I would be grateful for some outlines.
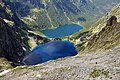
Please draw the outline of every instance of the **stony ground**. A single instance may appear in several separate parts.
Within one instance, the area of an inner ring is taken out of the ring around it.
[[[14,69],[12,69],[8,71],[4,74],[4,73],[0,75],[0,80],[120,80],[120,46],[118,46],[114,48],[109,50],[103,51],[99,51],[91,53],[84,54],[80,54],[74,57],[62,58],[60,59],[47,62],[46,63],[35,66],[30,67],[32,66],[25,67],[27,66],[18,67]]]

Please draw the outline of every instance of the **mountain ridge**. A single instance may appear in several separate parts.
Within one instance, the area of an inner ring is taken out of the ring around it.
[[[21,18],[25,23],[31,27],[31,29],[38,30],[48,28],[59,27],[60,25],[76,23],[86,27],[90,26],[93,23],[99,18],[103,16],[104,14],[105,13],[111,9],[112,7],[113,6],[119,2],[119,0],[114,1],[114,2],[111,0],[111,2],[107,0],[105,0],[103,4],[101,5],[99,4],[103,2],[102,1],[98,1],[84,0],[52,0],[42,0],[38,1],[34,0],[26,0],[28,1],[20,0],[15,1],[13,0],[3,0],[6,1],[6,6],[7,5],[11,5],[7,3],[8,2],[12,4],[14,4],[15,9],[14,9],[17,14],[18,14],[19,18]],[[38,5],[40,5],[43,7],[38,7]],[[19,7],[22,6],[24,7]],[[109,7],[111,8],[106,8]],[[24,3],[25,2],[27,3]],[[107,3],[109,4],[106,4]]]
[[[119,40],[120,40],[119,38],[120,34],[119,36],[120,31],[119,33],[120,20],[119,15],[120,11],[119,6],[120,8],[120,4],[119,4],[116,6],[108,13],[106,14],[108,15],[104,16],[100,19],[88,29],[85,31],[82,32],[84,33],[78,33],[80,34],[73,35],[73,37],[76,36],[76,40],[75,38],[76,42],[75,41],[76,45],[78,45],[79,50],[83,50],[83,52],[85,48],[85,50],[89,49],[87,50],[92,50],[92,49],[94,50],[103,49],[101,48],[105,49],[109,48],[111,45],[111,48],[114,44],[118,44],[120,43]],[[91,47],[93,46],[94,48]]]

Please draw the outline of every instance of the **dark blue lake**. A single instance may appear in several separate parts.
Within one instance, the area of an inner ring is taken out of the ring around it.
[[[79,25],[75,24],[65,24],[67,25],[59,26],[59,27],[54,29],[50,29],[42,30],[41,32],[47,36],[47,37],[52,38],[56,38],[60,37],[69,36],[75,33],[81,31],[79,30],[83,29],[83,27]]]
[[[40,45],[39,45],[36,47],[23,58],[23,63],[27,65],[34,65],[46,62],[47,61],[56,59],[65,57],[70,56],[74,56],[78,53],[77,52],[76,48],[72,42],[59,40],[57,41],[53,41]]]

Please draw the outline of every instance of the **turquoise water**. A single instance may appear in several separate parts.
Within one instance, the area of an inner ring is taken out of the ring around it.
[[[40,45],[39,45],[36,47],[23,58],[23,63],[27,65],[34,65],[46,62],[47,61],[56,59],[65,57],[70,56],[75,56],[77,53],[76,46],[75,48],[74,44],[68,41],[63,41],[57,40],[59,41],[53,41]]]
[[[47,36],[47,37],[52,38],[56,38],[60,37],[69,36],[75,33],[75,32],[79,32],[82,28],[83,30],[83,27],[79,25],[75,24],[68,24],[64,25],[54,29],[50,29],[42,30],[41,32]]]

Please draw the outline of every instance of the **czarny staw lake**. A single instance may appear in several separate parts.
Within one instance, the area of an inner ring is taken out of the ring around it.
[[[60,58],[66,57],[69,56],[74,56],[78,54],[78,53],[75,46],[72,42],[68,41],[58,40],[57,41],[53,41],[45,43],[46,44],[41,44],[37,46],[24,57],[22,62],[26,65],[34,65],[46,62],[46,61],[53,60]],[[66,24],[68,25],[61,26],[57,28],[53,29],[49,29],[41,31],[45,34],[45,35],[51,38],[55,38],[67,36],[71,35],[76,32],[80,31],[80,30],[84,28],[80,26],[75,24],[68,24],[70,25]]]
[[[67,41],[57,40],[58,41],[53,41],[45,43],[46,44],[39,45],[36,47],[24,57],[22,62],[26,65],[34,65],[46,62],[46,61],[53,60],[60,58],[66,57],[69,56],[74,56],[78,53],[77,52],[76,48],[72,42]]]
[[[81,31],[79,30],[83,29],[83,27],[79,25],[75,24],[65,24],[65,25],[57,27],[57,28],[52,29],[48,29],[40,31],[41,32],[46,36],[50,38],[57,38],[62,37],[69,36],[75,33]]]

